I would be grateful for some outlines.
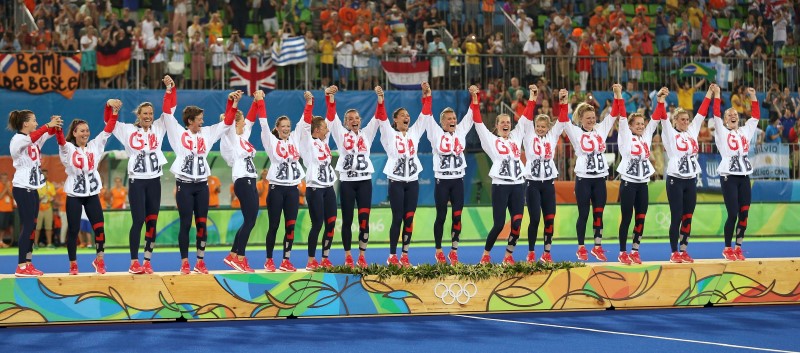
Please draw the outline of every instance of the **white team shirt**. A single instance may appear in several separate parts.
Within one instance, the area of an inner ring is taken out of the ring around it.
[[[716,145],[722,158],[717,169],[720,176],[735,175],[751,175],[753,172],[753,167],[748,157],[751,143],[760,118],[755,115],[746,121],[744,126],[730,131],[725,125],[722,119],[715,114],[714,119],[716,127],[714,132]]]
[[[518,121],[518,125],[522,125],[522,129],[526,132],[523,142],[526,158],[526,163],[524,171],[524,175],[525,179],[535,181],[545,181],[555,179],[559,174],[555,162],[553,160],[559,137],[569,122],[558,122],[543,136],[539,136],[535,131],[535,123],[529,115],[533,115],[533,109],[528,110],[526,106],[526,111]],[[529,106],[535,105],[535,101],[528,101]],[[566,114],[566,108],[562,108],[564,112]]]
[[[163,112],[160,118],[153,121],[151,127],[147,130],[132,124],[117,122],[113,131],[114,137],[122,143],[129,158],[127,168],[129,179],[152,179],[160,177],[163,173],[163,166],[168,162],[162,151],[163,140],[166,133],[164,114],[174,114],[177,104],[177,93],[174,87],[170,93],[165,94],[162,108]]]
[[[295,132],[291,133],[287,141],[279,139],[272,134],[267,117],[260,117],[259,121],[262,127],[261,138],[264,146],[271,162],[268,171],[267,179],[272,185],[293,186],[299,185],[302,180],[305,176],[305,172],[299,161],[300,157],[299,151],[300,133],[296,128]]]
[[[233,125],[228,125],[224,122],[220,122],[211,126],[203,126],[198,133],[194,133],[182,126],[172,114],[163,113],[162,118],[166,126],[167,134],[168,139],[175,153],[176,158],[169,170],[175,175],[176,179],[189,182],[205,182],[210,174],[210,168],[207,163],[207,157],[211,148]]]
[[[458,179],[464,177],[467,164],[464,152],[466,144],[466,136],[474,125],[472,109],[469,109],[466,114],[457,125],[454,132],[445,132],[434,120],[432,116],[428,115],[420,115],[416,124],[425,126],[427,137],[431,143],[433,156],[433,168],[436,179]]]
[[[524,136],[524,131],[519,124],[511,131],[508,138],[502,138],[489,131],[483,122],[475,122],[475,128],[479,136],[483,150],[485,151],[492,161],[492,166],[488,175],[492,178],[492,184],[503,185],[509,185],[522,184],[524,181],[524,173],[523,164],[520,159],[521,155],[520,147]]]
[[[102,186],[102,181],[97,169],[103,154],[107,141],[111,137],[111,133],[103,131],[96,137],[88,142],[83,149],[69,142],[59,146],[59,152],[60,159],[65,168],[67,176],[64,186],[64,190],[69,197],[86,197],[96,195],[100,193]]]
[[[301,146],[311,148],[300,148],[300,155],[303,160],[303,164],[307,170],[306,175],[306,183],[307,187],[311,187],[324,188],[333,186],[337,179],[332,163],[332,157],[329,145],[330,131],[321,139],[313,138],[311,132],[311,124],[305,121],[305,116],[297,125],[296,133],[299,134]],[[311,112],[307,105],[309,120]]]
[[[388,159],[383,171],[389,180],[408,182],[418,180],[418,176],[423,168],[417,154],[417,147],[420,139],[425,130],[425,125],[418,122],[422,115],[421,113],[418,121],[410,126],[405,134],[392,128],[391,123],[387,120],[380,121],[381,138],[381,142],[387,154]]]
[[[14,176],[12,182],[13,187],[32,189],[38,189],[44,186],[46,181],[41,169],[41,148],[46,140],[53,136],[49,131],[43,134],[36,142],[33,142],[30,136],[20,133],[16,133],[12,138],[10,144],[10,152],[15,170]]]
[[[594,130],[588,131],[571,123],[567,123],[564,128],[571,143],[575,154],[577,158],[574,170],[577,177],[584,178],[601,178],[605,177],[609,174],[608,167],[609,165],[605,158],[604,154],[606,150],[606,139],[613,126],[616,119],[610,115],[607,115],[602,122],[596,124]]]
[[[686,131],[680,132],[676,130],[668,119],[662,120],[662,140],[669,160],[666,172],[668,176],[685,179],[695,179],[701,172],[698,160],[698,154],[699,150],[697,138],[705,116],[701,114],[704,110],[702,106],[693,119]],[[704,103],[706,111],[708,103]]]
[[[330,134],[333,138],[336,144],[339,155],[336,165],[335,170],[340,173],[339,177],[341,181],[352,181],[371,180],[374,167],[370,159],[370,152],[371,146],[378,131],[380,121],[374,116],[364,128],[359,130],[357,133],[344,127],[335,110],[335,103],[331,104],[326,97],[327,107],[327,117]]]
[[[256,150],[249,140],[252,130],[254,115],[251,117],[254,113],[255,105],[253,105],[244,123],[243,133],[238,135],[234,126],[225,132],[220,141],[220,151],[223,158],[232,169],[232,180],[234,183],[240,178],[258,178],[254,161]],[[228,108],[226,112],[230,109],[234,109],[231,113],[235,114],[235,108]]]
[[[655,170],[649,159],[651,154],[651,148],[653,135],[657,129],[659,121],[651,118],[641,136],[634,135],[630,129],[627,117],[620,115],[619,122],[619,126],[618,145],[622,161],[617,168],[617,172],[619,173],[622,180],[638,183],[645,183],[649,181]]]

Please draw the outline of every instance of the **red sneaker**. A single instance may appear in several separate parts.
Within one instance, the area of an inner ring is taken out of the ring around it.
[[[312,259],[308,261],[308,262],[305,269],[308,271],[312,271],[320,267],[318,261],[317,263],[316,259]]]
[[[515,263],[514,259],[512,254],[507,254],[504,256],[503,263],[505,265],[514,265]]]
[[[733,249],[729,247],[725,247],[722,252],[722,254],[725,260],[732,261],[736,261],[737,259],[736,255],[733,250]]]
[[[693,258],[689,255],[687,251],[683,251],[680,256],[683,263],[692,263],[694,262]]]
[[[741,247],[737,247],[734,249],[734,253],[738,261],[743,261],[745,260],[745,256],[743,254]]]
[[[15,272],[15,276],[18,277],[34,277],[34,275],[30,274],[29,269],[29,265],[25,265],[25,267],[21,267],[18,265]]]
[[[435,255],[436,262],[439,264],[446,264],[446,258],[443,252],[436,252]]]
[[[354,264],[353,259],[351,255],[347,255],[346,254],[345,261],[344,265],[350,268],[354,268]]]
[[[323,258],[320,262],[319,266],[323,268],[329,268],[334,267],[328,258]],[[352,262],[352,257],[351,260]]]
[[[392,265],[396,266],[400,266],[400,263],[396,255],[394,254],[390,254],[386,261],[388,266],[389,265],[392,266]]]
[[[550,252],[544,252],[539,260],[539,261],[545,263],[553,263],[553,261]]]
[[[202,274],[207,274],[209,273],[205,264],[203,260],[200,260],[198,259],[195,266],[194,267],[193,271]]]
[[[642,263],[639,252],[637,251],[631,251],[629,257],[632,263],[638,264],[642,264]]]
[[[35,268],[35,267],[32,263],[28,263],[27,268],[28,268],[28,272],[33,276],[37,276],[36,277],[44,275],[43,274],[43,272]]]
[[[588,252],[585,247],[586,246],[580,245],[579,246],[577,252],[576,250],[576,255],[579,261],[587,261],[588,259]]]
[[[368,265],[364,255],[359,255],[357,262],[357,266],[361,268],[366,268]]]
[[[536,256],[535,251],[529,251],[526,258],[526,262],[531,263],[535,263],[536,261]]]
[[[191,271],[188,261],[182,262],[180,272],[183,275],[188,275],[192,272]]]
[[[681,256],[679,252],[673,252],[670,257],[669,262],[674,263],[682,263],[683,261]]]
[[[70,266],[69,275],[78,275],[79,273],[79,271],[77,263],[70,262]]]
[[[622,251],[618,256],[618,261],[623,264],[627,265],[631,265],[632,263],[632,261],[628,255],[627,252]]]
[[[96,258],[92,263],[92,265],[95,269],[97,274],[105,274],[106,272],[105,263],[104,265],[104,260],[100,258]]]
[[[224,263],[232,269],[234,270],[241,271],[241,269],[236,267],[235,263],[237,260],[237,258],[233,256],[229,253],[223,260]]]
[[[267,272],[275,272],[276,270],[276,268],[274,264],[273,259],[269,258],[265,261],[264,267]]]
[[[603,246],[594,246],[591,251],[591,253],[597,260],[605,262],[607,259],[605,252],[602,247]]]
[[[150,261],[144,261],[142,267],[145,274],[153,274],[154,272],[152,268],[151,263]]]
[[[131,265],[129,268],[128,272],[131,274],[144,274],[145,272],[143,268],[138,261],[139,260],[135,260]]]
[[[457,251],[451,250],[448,255],[448,259],[449,259],[451,265],[455,265],[459,263]]]
[[[489,264],[491,263],[491,259],[490,255],[486,254],[488,255],[483,255],[480,261],[480,264]]]
[[[297,270],[296,269],[290,261],[289,259],[284,259],[281,263],[279,270],[287,272],[294,272]]]
[[[400,259],[400,263],[402,266],[407,268],[412,266],[409,261],[408,255],[405,253],[401,255]]]
[[[237,260],[235,261],[235,265],[236,265],[241,269],[240,271],[248,273],[254,273],[255,271],[249,265],[248,261],[246,257],[243,257],[241,261]]]

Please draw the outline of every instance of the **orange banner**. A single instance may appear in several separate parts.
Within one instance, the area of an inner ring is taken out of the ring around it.
[[[0,54],[0,88],[29,92],[35,94],[40,94],[50,92],[58,92],[70,100],[78,87],[81,61],[81,53],[70,56],[56,53],[21,53],[17,54]]]

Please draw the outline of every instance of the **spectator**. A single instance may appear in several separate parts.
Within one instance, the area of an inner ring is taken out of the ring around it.
[[[221,180],[216,176],[212,175],[208,177],[209,202],[209,207],[214,208],[219,208],[220,204],[219,197],[220,192],[221,194]]]
[[[604,89],[609,86],[608,83],[608,72],[609,67],[608,63],[611,47],[609,43],[605,41],[605,34],[600,34],[591,46],[591,52],[595,60],[593,64],[593,77],[595,81],[595,88]]]
[[[765,143],[780,143],[782,134],[783,127],[778,119],[774,118],[770,118],[770,123],[766,130],[765,135]]]
[[[481,0],[464,0],[465,15],[464,17],[465,21],[465,25],[462,33],[472,33],[472,35],[478,32],[477,24],[478,14],[480,10],[481,6]]]
[[[782,49],[780,55],[781,56],[786,80],[786,88],[793,91],[797,86],[797,77],[798,73],[797,66],[797,59],[800,54],[800,48],[796,45],[792,36],[786,38],[786,44]]]
[[[478,78],[480,75],[480,58],[478,55],[482,50],[481,44],[477,42],[475,34],[470,34],[462,46],[465,55],[467,67],[467,81],[471,84],[478,82]]]
[[[516,27],[519,29],[524,38],[529,38],[532,33],[534,33],[532,27],[533,29],[533,19],[526,16],[524,10],[520,9],[517,12],[517,18],[515,22]]]
[[[775,17],[772,23],[773,30],[772,43],[774,48],[773,52],[776,57],[782,52],[782,46],[786,43],[787,39],[787,27],[789,24],[789,17],[790,15],[787,10],[781,8],[776,12]]]
[[[379,39],[378,46],[381,47],[388,41],[388,39],[392,37],[392,30],[385,22],[384,18],[377,16],[375,20],[373,25],[372,32],[373,37],[377,37]]]
[[[387,23],[393,31],[393,36],[398,40],[408,35],[406,26],[405,19],[405,14],[401,11],[397,5],[393,5],[387,16]]]
[[[187,33],[189,38],[194,39],[195,37],[195,33],[199,33],[203,36],[204,28],[200,22],[200,17],[196,15],[192,17],[192,23],[188,28]]]
[[[643,62],[641,40],[638,36],[634,36],[631,40],[631,44],[627,46],[626,51],[629,54],[627,67],[628,71],[628,80],[633,83],[634,90],[638,90],[638,81],[641,77],[643,66]]]
[[[29,51],[34,49],[33,37],[30,32],[26,23],[24,23],[19,26],[19,30],[16,36],[17,40],[21,47],[21,51]]]
[[[19,42],[12,32],[4,32],[2,40],[0,40],[0,51],[5,52],[17,52],[21,51],[21,47]]]
[[[172,56],[169,63],[167,65],[167,71],[174,79],[177,89],[183,89],[184,87],[185,57],[187,50],[184,32],[182,30],[175,33],[172,45]]]
[[[731,104],[732,106],[742,118],[742,120],[746,120],[750,113],[750,101],[746,94],[744,85],[739,85],[734,91],[731,95]]]
[[[746,51],[742,47],[741,42],[737,40],[733,42],[733,47],[726,53],[726,57],[733,58],[733,62],[729,64],[733,68],[734,80],[740,81],[744,80],[745,76],[745,65],[747,60],[749,56]]]
[[[268,195],[269,189],[269,182],[267,177],[268,173],[268,169],[264,168],[262,171],[260,177],[261,177],[257,184],[257,189],[259,201],[259,207],[261,208],[266,207],[266,200]]]
[[[674,75],[672,77],[671,75],[673,90],[677,92],[678,102],[678,106],[688,112],[694,112],[693,107],[693,97],[696,90],[701,88],[705,82],[705,79],[702,79],[693,86],[691,84],[689,80],[684,80],[683,86],[679,86],[677,80]]]
[[[422,25],[424,29],[425,41],[428,43],[432,42],[436,33],[441,35],[442,31],[446,25],[446,23],[436,7],[430,8],[430,13],[426,17]]]
[[[356,75],[358,82],[358,90],[366,90],[370,88],[366,85],[369,78],[369,58],[372,51],[371,42],[368,37],[368,33],[362,33],[358,39],[354,42],[353,47],[354,55],[353,66],[355,67]]]
[[[206,61],[205,55],[206,51],[206,45],[203,39],[201,31],[196,31],[193,38],[190,46],[191,50],[191,71],[192,89],[205,89],[206,69],[205,65]]]
[[[318,43],[314,37],[314,33],[311,31],[309,31],[304,34],[305,39],[305,43],[304,48],[307,54],[306,71],[308,74],[309,81],[312,87],[319,87],[316,85],[320,82],[317,81],[318,73],[318,68],[317,64],[319,49]]]
[[[173,0],[174,13],[171,21],[170,21],[173,33],[186,32],[188,19],[189,6],[192,5],[188,2],[191,0]]]
[[[428,44],[427,48],[427,52],[431,58],[431,65],[432,87],[435,90],[443,89],[442,83],[445,73],[445,55],[448,53],[445,45],[441,40],[441,35],[437,33],[433,36],[433,41]]]
[[[150,43],[155,37],[155,28],[160,26],[154,19],[153,11],[149,9],[145,9],[144,18],[141,22],[141,32],[145,43]]]
[[[644,103],[643,98],[641,91],[637,91],[634,86],[633,82],[629,81],[626,84],[626,90],[622,94],[623,98],[625,102],[625,106],[626,112],[631,113],[637,112],[639,108],[643,106]]]
[[[322,87],[328,87],[332,81],[334,65],[334,53],[336,46],[331,37],[330,31],[323,34],[323,39],[319,43],[321,70],[321,83]]]
[[[373,37],[371,41],[372,45],[372,52],[370,53],[369,64],[369,79],[367,83],[367,88],[374,87],[379,85],[381,73],[383,70],[380,62],[383,55],[383,49],[379,45],[379,40],[377,37]]]
[[[450,0],[444,2],[449,3],[449,26],[446,27],[451,33],[454,37],[458,37],[462,35],[462,33],[466,33],[463,27],[465,21],[464,18],[464,0]]]
[[[233,182],[230,186],[229,192],[230,196],[230,208],[235,209],[240,209],[241,207],[241,203],[237,196],[236,195],[234,189],[234,185]]]
[[[448,59],[450,83],[449,89],[455,89],[461,86],[460,83],[463,82],[463,73],[464,75],[462,60],[463,52],[459,44],[459,39],[454,37],[452,46],[448,50]]]
[[[252,37],[251,42],[248,46],[247,56],[252,57],[261,57],[264,53],[264,48],[262,44],[258,34],[254,34]]]
[[[335,50],[336,52],[336,59],[339,69],[340,88],[343,90],[347,90],[347,85],[353,66],[353,60],[354,46],[352,42],[352,36],[349,32],[345,32],[344,36],[344,40],[338,43]]]
[[[516,90],[514,94],[514,99],[512,100],[511,107],[514,112],[514,121],[517,122],[520,118],[524,111],[525,111],[526,105],[525,93],[521,90]]]
[[[223,35],[223,29],[225,25],[221,19],[219,11],[212,14],[211,20],[204,27],[207,29],[209,38],[209,44],[212,45],[217,42],[218,39],[222,39]]]
[[[223,65],[227,62],[226,57],[226,51],[224,46],[222,37],[218,37],[215,42],[212,42],[209,46],[209,52],[211,56],[211,63],[213,75],[213,81],[210,88],[220,88],[216,86],[222,84],[222,71]]]
[[[53,205],[56,192],[54,184],[47,178],[49,172],[45,169],[42,169],[42,173],[46,181],[43,187],[38,189],[40,205],[39,206],[39,211],[35,233],[34,246],[38,248],[39,242],[39,237],[42,229],[44,229],[48,248],[53,248],[55,247],[52,240],[53,220]]]
[[[660,5],[657,9],[656,22],[655,32],[656,46],[659,53],[663,53],[669,49],[671,40],[670,39],[669,28],[671,17],[663,11],[663,9]]]
[[[130,17],[130,10],[126,7],[122,9],[122,13],[121,18],[119,21],[120,25],[120,27],[128,32],[128,34],[132,34],[133,30],[136,26],[136,21]]]
[[[523,52],[526,57],[526,73],[529,79],[536,77],[540,77],[544,73],[540,66],[542,63],[540,59],[542,52],[541,46],[537,40],[535,31],[530,34],[523,48]]]
[[[226,49],[229,55],[242,56],[242,54],[248,50],[248,48],[240,36],[238,30],[234,29],[231,33]]]
[[[707,120],[703,120],[697,140],[700,145],[700,151],[703,153],[711,153],[713,144],[713,135],[710,128],[708,126],[709,119],[705,119]]]
[[[96,75],[96,48],[98,43],[98,39],[96,36],[96,32],[94,27],[88,27],[86,35],[82,36],[80,41],[82,54],[81,59],[81,81],[80,83],[81,89],[86,89],[90,87],[90,82],[94,82]]]
[[[160,87],[161,81],[164,75],[166,62],[168,58],[168,47],[164,37],[162,35],[162,31],[160,27],[154,27],[154,36],[148,47],[153,52],[149,59],[149,67],[148,71],[150,74],[150,83],[149,87],[154,89]]]
[[[34,37],[34,43],[36,51],[46,51],[52,48],[53,36],[52,32],[48,29],[45,26],[44,20],[40,19],[36,21],[37,23],[38,30],[30,34]]]
[[[123,184],[122,177],[114,177],[114,187],[110,189],[111,195],[111,209],[127,209],[127,188]]]
[[[14,204],[12,189],[12,184],[8,178],[8,173],[2,172],[0,175],[0,248],[8,248],[13,244]],[[10,242],[6,243],[6,238],[8,238]],[[5,33],[10,35],[10,32]]]
[[[277,32],[279,29],[279,24],[276,15],[276,4],[275,0],[262,0],[258,12],[262,21],[264,32]]]
[[[398,48],[398,52],[397,61],[402,62],[411,62],[412,55],[416,53],[412,53],[412,48],[410,44],[407,36],[401,38],[401,42]]]
[[[798,120],[793,109],[791,109],[788,107],[784,107],[784,111],[780,119],[780,122],[782,126],[781,132],[782,132],[781,140],[784,142],[789,142],[790,138],[789,134],[791,130],[796,124]]]

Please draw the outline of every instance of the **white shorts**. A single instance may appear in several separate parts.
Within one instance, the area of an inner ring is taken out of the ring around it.
[[[262,19],[262,22],[265,32],[276,32],[280,29],[279,26],[278,22],[277,17],[273,17],[273,18],[266,19]]]
[[[431,67],[431,71],[432,77],[444,77],[445,68],[444,65],[434,65],[432,66]]]
[[[628,70],[628,76],[629,79],[638,80],[641,78],[642,72],[641,70]]]

